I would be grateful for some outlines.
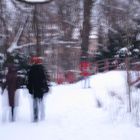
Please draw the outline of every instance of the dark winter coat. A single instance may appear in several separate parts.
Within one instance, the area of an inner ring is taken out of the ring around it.
[[[6,78],[5,87],[7,87],[8,93],[9,106],[14,107],[15,105],[15,94],[17,87],[17,80],[18,82],[17,78],[17,74],[16,67],[12,66],[9,66],[7,76],[6,74]]]
[[[28,73],[28,82],[27,87],[29,91],[29,93],[33,95],[34,98],[43,98],[43,95],[49,91],[48,78],[46,72],[44,68],[41,64],[39,64],[35,65],[31,66],[31,67]]]

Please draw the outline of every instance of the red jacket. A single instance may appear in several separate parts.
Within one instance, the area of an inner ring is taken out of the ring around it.
[[[91,73],[91,63],[86,61],[84,61],[80,63],[80,67],[81,75],[84,76],[89,76]]]

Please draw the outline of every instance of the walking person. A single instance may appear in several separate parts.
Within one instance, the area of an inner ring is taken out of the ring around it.
[[[33,63],[34,63],[30,68],[28,74],[28,82],[27,87],[29,91],[30,95],[31,94],[33,98],[33,121],[36,122],[40,119],[44,119],[45,117],[44,107],[43,102],[43,97],[45,93],[48,93],[49,89],[49,84],[48,86],[49,78],[45,70],[45,69],[42,64],[42,60],[38,58],[37,58],[35,59],[34,59]]]
[[[84,82],[83,88],[90,88],[90,81],[89,77],[91,74],[91,66],[90,62],[89,62],[85,60],[84,60],[80,62],[80,69],[81,73],[80,73],[83,78],[83,82]]]
[[[4,84],[3,85],[3,92],[6,87],[8,94],[8,101],[10,108],[10,121],[14,121],[15,119],[15,105],[16,107],[15,100],[15,93],[17,89],[18,80],[16,66],[15,68],[14,64],[10,64],[8,67],[8,71],[6,75],[6,80]]]

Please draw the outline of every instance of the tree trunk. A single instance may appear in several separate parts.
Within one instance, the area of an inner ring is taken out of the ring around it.
[[[81,35],[83,36],[81,36],[82,40],[81,48],[82,52],[81,57],[83,56],[87,57],[88,55],[88,51],[89,41],[90,29],[91,29],[90,20],[91,16],[92,2],[93,4],[92,0],[84,0],[84,15],[83,19],[84,17],[83,22],[83,27]]]

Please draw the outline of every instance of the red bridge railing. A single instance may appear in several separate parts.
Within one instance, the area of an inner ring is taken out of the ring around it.
[[[88,68],[89,75],[87,75],[87,76],[95,74],[102,72],[105,72],[113,70],[117,70],[132,71],[136,71],[136,72],[140,71],[140,61],[134,58],[109,58],[101,60],[100,60],[93,62],[92,61],[89,70]],[[56,71],[55,77],[53,77],[54,81],[59,84],[65,83],[73,83],[79,80],[83,77],[81,69],[80,68],[75,70],[60,71]],[[139,81],[140,79],[140,75],[137,75],[134,81],[133,77],[130,82],[131,84],[132,85]]]

